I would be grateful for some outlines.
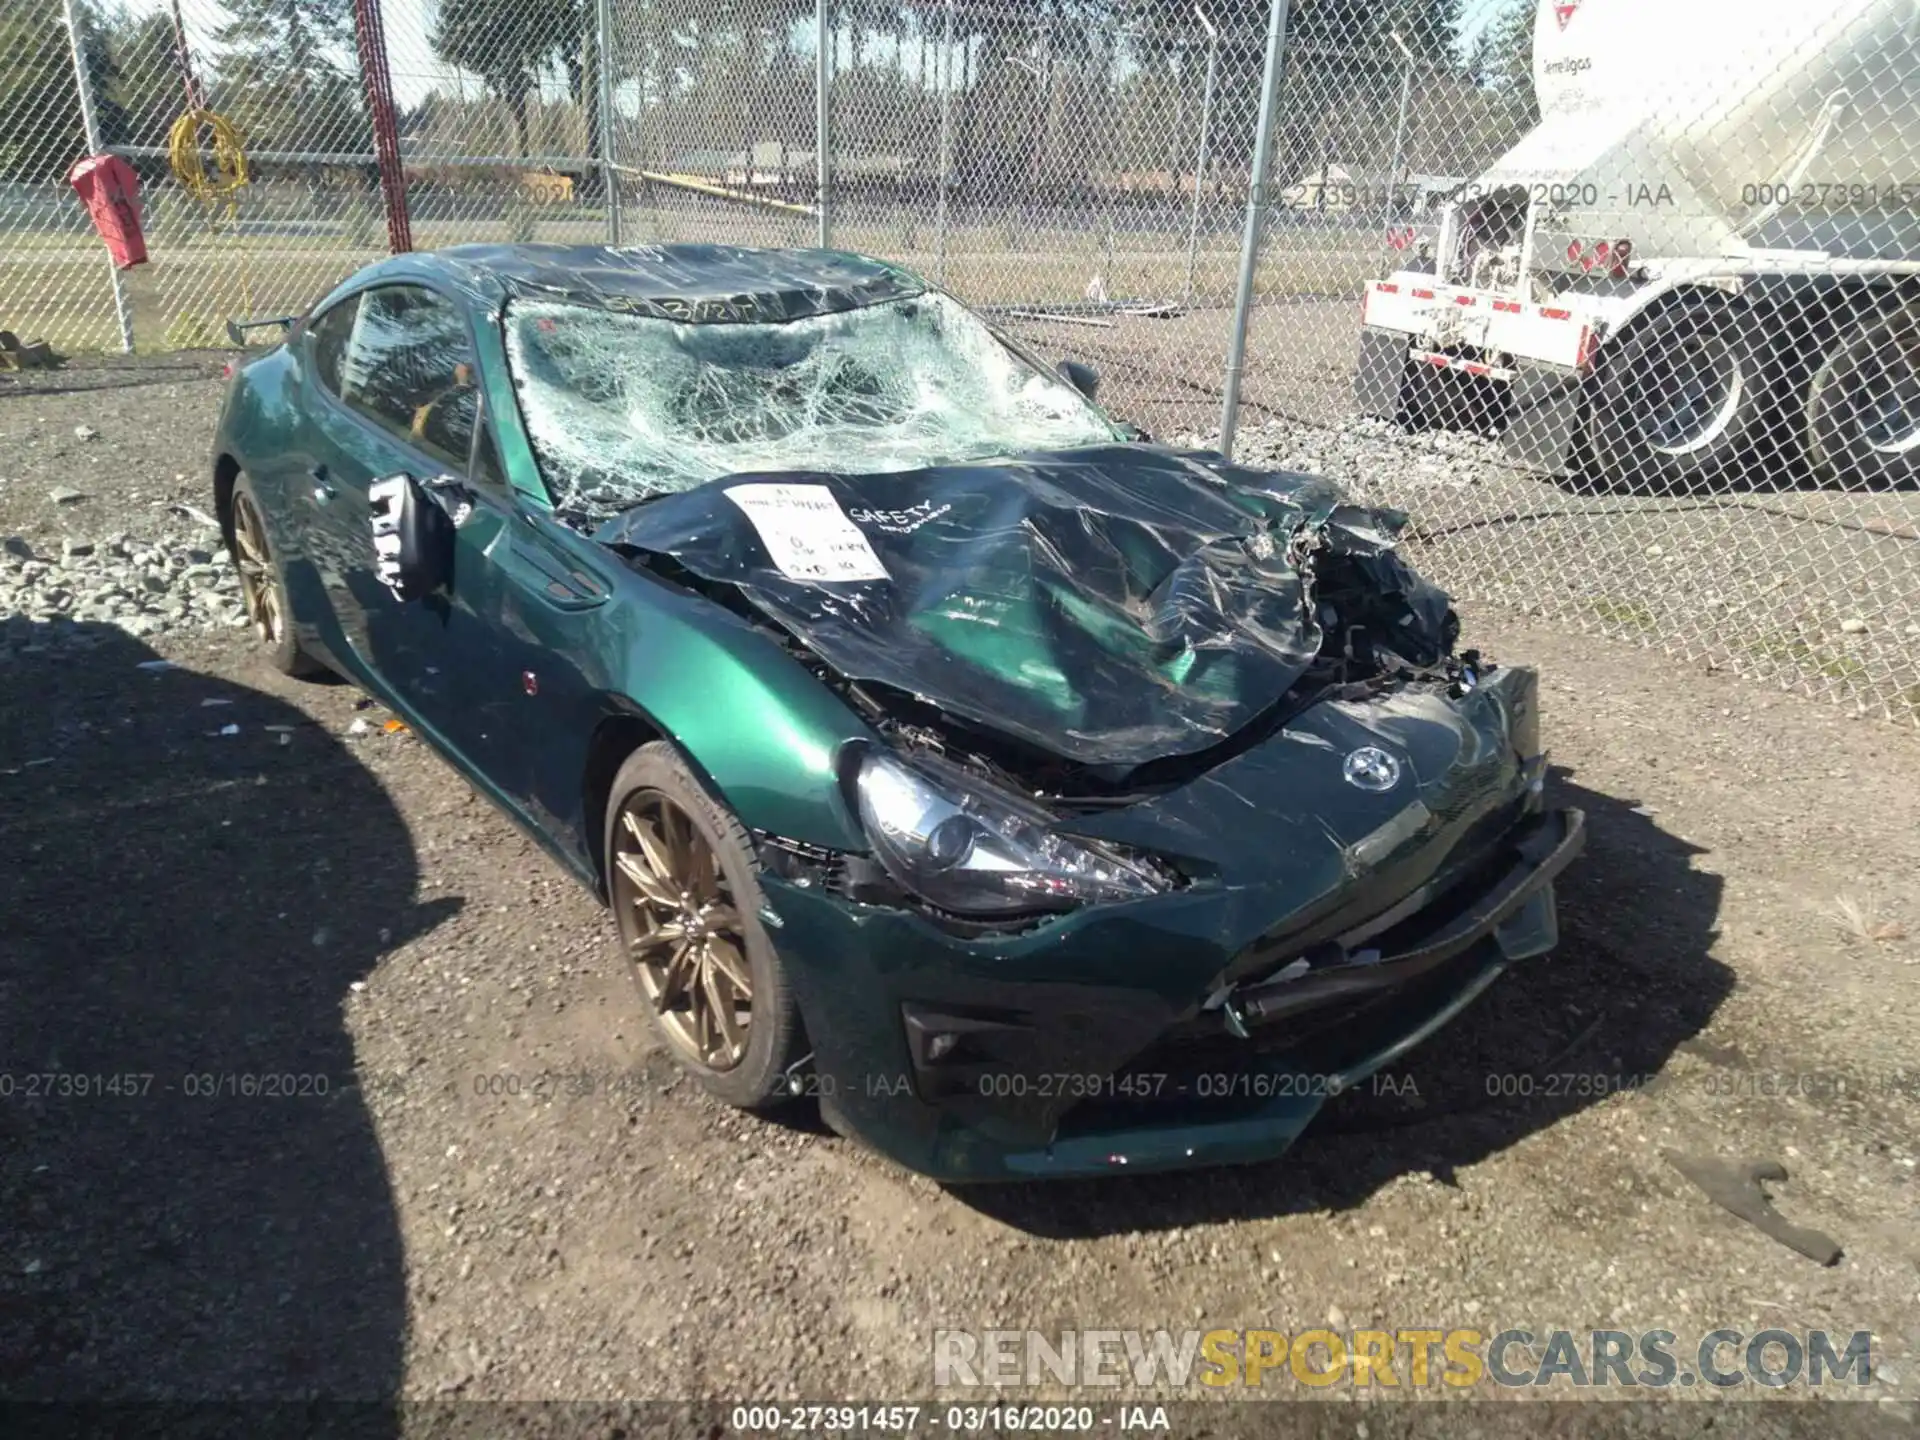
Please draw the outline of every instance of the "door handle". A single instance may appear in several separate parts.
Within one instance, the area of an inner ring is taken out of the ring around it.
[[[338,492],[329,480],[327,467],[323,464],[310,467],[308,473],[313,482],[312,498],[317,505],[327,505],[335,498]]]
[[[516,535],[498,553],[504,571],[514,575],[527,590],[554,608],[565,611],[587,610],[606,603],[612,594],[598,579],[580,570],[569,570],[560,564],[557,557],[544,553]]]

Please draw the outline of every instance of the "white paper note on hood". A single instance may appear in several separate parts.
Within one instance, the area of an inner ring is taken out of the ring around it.
[[[844,511],[830,489],[820,485],[780,483],[750,483],[727,488],[726,495],[750,520],[778,570],[792,579],[820,583],[884,580],[890,578],[867,538]]]

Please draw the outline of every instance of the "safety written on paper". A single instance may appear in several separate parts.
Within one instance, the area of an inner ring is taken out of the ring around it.
[[[885,580],[889,576],[864,533],[849,518],[827,486],[783,483],[750,483],[731,487],[725,492],[752,523],[776,568],[793,579],[819,583]]]

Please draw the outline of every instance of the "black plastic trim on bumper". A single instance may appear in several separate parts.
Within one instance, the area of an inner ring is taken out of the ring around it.
[[[1396,987],[1445,963],[1488,937],[1547,886],[1579,855],[1585,843],[1585,816],[1576,808],[1543,814],[1517,834],[1513,843],[1519,860],[1459,914],[1412,948],[1381,956],[1378,962],[1331,967],[1320,973],[1256,985],[1227,997],[1228,1025],[1236,1023],[1256,1035],[1259,1027],[1325,1004],[1353,999]]]

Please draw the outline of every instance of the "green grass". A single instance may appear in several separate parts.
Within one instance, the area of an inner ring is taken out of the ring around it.
[[[137,350],[151,352],[225,344],[224,321],[232,315],[302,313],[319,295],[372,256],[343,255],[338,259],[287,259],[257,252],[226,251],[202,255],[191,261],[159,254],[154,263],[121,273],[132,315]],[[121,348],[109,269],[103,255],[98,261],[69,260],[0,265],[0,325],[27,339],[46,339],[64,353]]]
[[[383,252],[384,226],[357,235],[259,236],[209,232],[197,223],[177,238],[156,235],[149,243],[151,263],[121,274],[133,313],[137,349],[149,352],[225,342],[219,327],[229,315],[299,312],[337,281]],[[949,234],[944,268],[946,287],[977,304],[1043,304],[1081,301],[1096,274],[1112,299],[1182,300],[1186,291],[1185,235],[1179,232],[1115,235],[1110,249],[1099,232],[1021,231],[1012,250],[1000,226],[976,226]],[[120,348],[105,250],[91,236],[29,232],[0,235],[0,325],[68,352]],[[1282,231],[1271,236],[1255,276],[1260,298],[1357,294],[1382,263],[1360,234]],[[629,242],[729,239],[758,244],[811,244],[810,220],[705,208],[695,212],[634,207],[626,215]],[[521,207],[488,220],[419,216],[413,226],[415,246],[424,249],[479,239],[598,240],[605,230],[598,216],[571,210],[554,219],[536,207]],[[882,255],[936,278],[941,270],[934,229],[922,216],[882,224],[840,226],[832,237],[837,246]],[[1229,305],[1237,282],[1238,256],[1217,239],[1196,256],[1193,303],[1216,307]]]
[[[1867,666],[1858,659],[1822,650],[1802,637],[1784,631],[1738,647],[1754,658],[1792,667],[1804,674],[1814,674],[1840,681],[1856,681],[1865,679],[1869,673]]]
[[[1651,633],[1660,627],[1655,615],[1643,606],[1601,598],[1591,602],[1590,609],[1600,619],[1609,624]]]

